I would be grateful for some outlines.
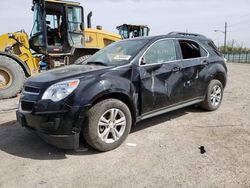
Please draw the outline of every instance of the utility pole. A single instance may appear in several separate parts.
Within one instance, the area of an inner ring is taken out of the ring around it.
[[[224,51],[223,49],[225,55],[227,48],[226,49],[227,44],[227,29],[228,25],[227,27],[227,22],[225,22],[225,26],[224,31],[220,30],[214,30],[214,32],[220,32],[224,34]]]
[[[227,22],[225,22],[225,26],[224,37],[224,53],[226,53],[227,37]]]

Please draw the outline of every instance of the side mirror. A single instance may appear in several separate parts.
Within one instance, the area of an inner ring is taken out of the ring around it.
[[[144,57],[142,57],[140,64],[141,65],[146,65],[146,61]]]

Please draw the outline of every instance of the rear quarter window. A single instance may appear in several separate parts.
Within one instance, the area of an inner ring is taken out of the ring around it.
[[[208,41],[207,43],[208,45],[217,55],[222,56],[222,55],[219,50],[216,46],[213,41]]]

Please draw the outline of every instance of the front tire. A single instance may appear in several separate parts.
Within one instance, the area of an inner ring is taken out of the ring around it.
[[[124,141],[127,137],[130,131],[132,123],[132,119],[130,111],[128,107],[122,102],[116,99],[107,99],[100,102],[95,105],[88,111],[87,116],[87,124],[83,128],[83,135],[88,144],[95,149],[99,151],[109,151],[114,149],[120,146]]]
[[[20,92],[23,86],[25,78],[25,74],[23,70],[19,64],[14,60],[6,56],[0,56],[0,99],[2,99],[14,97]]]
[[[217,110],[221,104],[223,96],[223,93],[224,89],[222,83],[218,80],[214,80],[216,79],[212,80],[211,80],[208,86],[208,87],[206,95],[205,100],[202,102],[201,107],[206,110],[211,111]]]

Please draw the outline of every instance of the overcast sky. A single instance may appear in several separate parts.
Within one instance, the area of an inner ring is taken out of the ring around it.
[[[98,25],[102,25],[105,30],[112,32],[117,32],[115,27],[123,23],[140,24],[147,24],[151,29],[151,35],[165,34],[172,31],[177,31],[199,33],[203,34],[213,39],[217,45],[223,45],[224,38],[223,33],[218,32],[214,32],[214,30],[224,30],[224,24],[226,20],[228,23],[228,41],[236,40],[239,45],[250,47],[250,0],[154,0],[102,0],[79,0],[85,8],[85,17],[89,11],[93,11],[92,21],[94,26]],[[32,27],[33,17],[31,9],[32,0],[0,0],[0,34],[15,31],[22,29],[30,33]]]

